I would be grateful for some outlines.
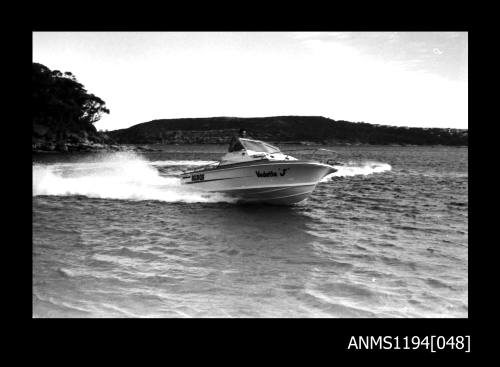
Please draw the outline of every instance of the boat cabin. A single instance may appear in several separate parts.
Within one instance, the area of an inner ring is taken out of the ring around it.
[[[233,150],[224,155],[221,160],[222,163],[231,163],[265,159],[270,160],[296,160],[296,158],[283,154],[279,148],[259,140],[243,138],[239,138],[238,143],[234,145]]]

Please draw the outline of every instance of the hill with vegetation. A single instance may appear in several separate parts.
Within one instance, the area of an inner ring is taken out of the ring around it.
[[[165,119],[141,123],[128,128],[103,133],[97,131],[94,125],[103,115],[110,112],[101,98],[87,91],[71,72],[54,71],[39,63],[32,63],[32,105],[33,121],[32,148],[33,152],[59,151],[123,150],[124,146],[119,144],[209,144],[213,143],[226,144],[242,128],[246,129],[251,137],[261,140],[279,143],[330,144],[419,145],[468,145],[468,130],[434,128],[416,128],[375,125],[369,123],[334,120],[319,116],[282,116],[255,118],[223,117],[199,118]]]
[[[227,143],[233,135],[237,133],[240,128],[245,128],[252,138],[278,143],[288,143],[349,144],[398,145],[442,145],[461,146],[468,145],[468,130],[437,128],[417,128],[377,125],[361,122],[340,121],[318,116],[277,116],[275,117],[249,118],[227,117],[164,119],[141,123],[125,129],[111,131],[106,133],[118,143],[137,144],[154,144],[159,143],[174,144]]]
[[[102,99],[87,91],[71,72],[62,72],[58,70],[51,70],[43,64],[33,63],[32,68],[32,121],[33,125],[32,136],[32,152],[55,151],[85,151],[107,149],[114,141],[108,136],[97,131],[94,125],[103,115],[110,112]]]

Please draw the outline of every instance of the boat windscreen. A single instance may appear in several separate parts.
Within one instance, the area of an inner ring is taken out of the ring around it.
[[[259,141],[254,140],[240,139],[241,144],[243,145],[245,149],[254,151],[258,152],[273,153],[279,153],[280,149],[276,147],[266,143]]]

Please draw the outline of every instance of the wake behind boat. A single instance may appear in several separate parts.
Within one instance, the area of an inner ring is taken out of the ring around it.
[[[240,138],[237,150],[231,151],[224,155],[219,162],[197,169],[183,172],[181,179],[183,184],[192,185],[198,189],[210,192],[219,192],[236,198],[242,202],[257,202],[284,205],[290,205],[305,200],[313,191],[322,178],[338,170],[331,165],[311,160],[300,160],[289,155],[282,153],[279,148],[258,140]]]

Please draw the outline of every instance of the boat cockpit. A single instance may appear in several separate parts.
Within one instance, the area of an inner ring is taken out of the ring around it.
[[[266,159],[269,160],[296,160],[298,159],[282,153],[278,147],[269,144],[262,141],[244,138],[238,138],[238,142],[234,145],[233,149],[222,157],[221,163],[231,163],[249,161]]]

